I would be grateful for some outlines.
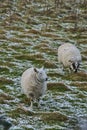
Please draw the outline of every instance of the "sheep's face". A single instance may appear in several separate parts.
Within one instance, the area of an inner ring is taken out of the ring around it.
[[[77,72],[78,69],[80,64],[79,62],[72,62],[70,68],[73,70],[75,71],[73,72]]]
[[[43,67],[39,69],[35,68],[34,67],[34,72],[35,70],[36,74],[38,81],[42,82],[47,81],[48,77],[47,79],[47,75],[45,69]]]

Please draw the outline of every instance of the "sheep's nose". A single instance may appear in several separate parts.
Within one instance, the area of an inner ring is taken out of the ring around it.
[[[76,68],[74,72],[77,73],[78,70]]]
[[[46,78],[46,82],[48,79],[49,78]]]

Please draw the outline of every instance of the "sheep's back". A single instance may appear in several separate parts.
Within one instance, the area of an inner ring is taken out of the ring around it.
[[[58,61],[61,63],[68,54],[71,47],[72,49],[73,45],[68,43],[64,43],[66,44],[61,44],[63,45],[59,46],[58,51]]]
[[[34,75],[33,68],[29,68],[31,69],[28,69],[25,71],[24,72],[22,75],[21,80],[21,86],[22,88],[24,93],[27,94],[29,92],[27,91],[32,91],[32,86],[34,83]]]
[[[69,60],[76,61],[80,61],[81,60],[81,56],[79,51],[78,48],[77,49],[74,45],[67,43],[62,45],[58,48],[58,60],[61,64],[62,62],[64,66],[69,66],[70,64]]]

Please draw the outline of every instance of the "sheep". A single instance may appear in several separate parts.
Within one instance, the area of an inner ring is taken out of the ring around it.
[[[27,98],[31,99],[30,100],[31,105],[30,103],[30,109],[33,110],[33,103],[34,101],[38,101],[38,105],[39,103],[39,101],[40,97],[44,95],[47,89],[47,80],[48,78],[45,70],[44,67],[37,69],[39,68],[32,68],[34,67],[30,68],[24,71],[21,78],[21,86],[24,93],[27,97]]]
[[[73,72],[77,72],[80,65],[82,59],[81,56],[79,49],[74,45],[69,43],[66,43],[62,44],[60,47],[59,45],[58,52],[58,62],[63,64],[63,67],[70,68],[68,69],[75,71]]]

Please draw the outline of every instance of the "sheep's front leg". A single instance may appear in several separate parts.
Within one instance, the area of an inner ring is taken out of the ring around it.
[[[34,98],[34,94],[32,93],[33,92],[29,93],[30,102],[30,106],[29,109],[32,110],[33,110],[33,106]]]
[[[36,100],[38,108],[41,108],[41,105],[40,98]]]
[[[34,100],[30,99],[30,105],[29,109],[32,110],[33,110],[33,101]]]

